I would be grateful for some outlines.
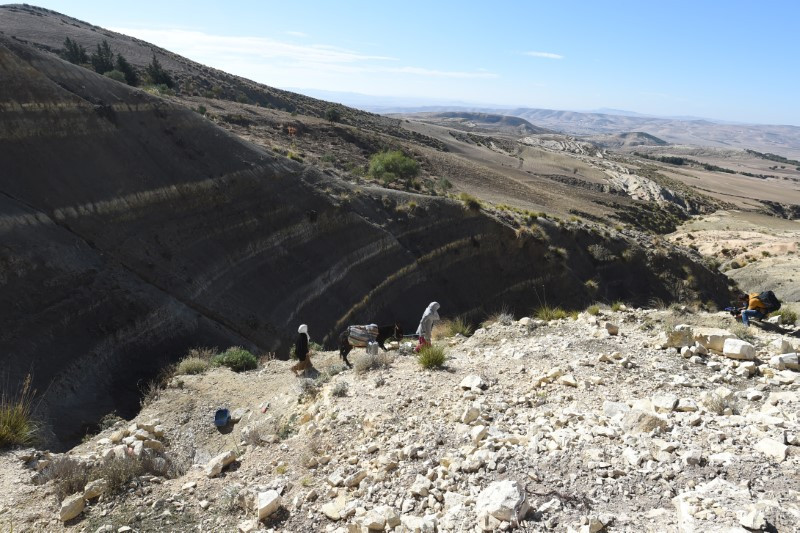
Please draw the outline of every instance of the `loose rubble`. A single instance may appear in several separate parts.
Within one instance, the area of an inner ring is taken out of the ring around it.
[[[679,326],[670,312],[627,308],[550,322],[527,318],[507,325],[495,324],[477,330],[473,336],[440,340],[447,348],[446,370],[423,371],[406,349],[395,351],[390,365],[367,372],[342,371],[336,353],[318,355],[313,364],[322,373],[305,381],[290,376],[289,362],[269,361],[263,369],[239,375],[220,368],[200,376],[181,376],[132,422],[121,422],[64,455],[24,449],[0,457],[5,494],[0,496],[0,525],[13,516],[15,531],[118,531],[237,530],[241,532],[322,531],[332,533],[390,531],[438,532],[523,530],[592,533],[601,531],[698,532],[761,530],[791,531],[800,521],[800,404],[796,337],[750,328],[750,337],[741,340],[725,327],[729,314],[682,313]],[[102,478],[89,480],[79,491],[55,500],[52,481],[36,484],[51,465],[69,456],[88,466],[126,457],[187,459],[179,476],[143,475],[130,481],[121,491]],[[212,416],[222,398],[235,398],[233,427],[226,433],[213,428]],[[332,394],[339,383],[347,383],[347,396]]]

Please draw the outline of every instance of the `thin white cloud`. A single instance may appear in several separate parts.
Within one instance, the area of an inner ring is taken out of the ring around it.
[[[336,47],[324,45],[301,45],[260,37],[237,37],[213,35],[197,31],[177,30],[161,30],[118,28],[109,28],[115,31],[139,38],[198,61],[202,61],[205,57],[217,57],[226,55],[247,56],[255,60],[285,59],[303,62],[339,64],[373,60],[393,60],[394,58],[383,56],[374,56]]]
[[[355,51],[327,45],[307,45],[261,37],[240,37],[213,35],[198,31],[119,28],[109,29],[147,41],[199,62],[235,73],[275,71],[288,72],[306,72],[319,75],[324,72],[332,74],[355,74],[384,73],[420,77],[462,79],[481,79],[498,78],[496,74],[481,69],[474,71],[448,71],[409,66],[394,67],[385,64],[399,60],[392,57],[366,54]]]
[[[529,51],[524,53],[524,54],[529,56],[536,57],[551,59],[562,59],[565,57],[562,55],[553,53],[545,52],[533,51]]]
[[[423,76],[450,78],[485,78],[483,79],[498,78],[497,74],[484,71],[467,72],[459,71],[443,71],[414,67],[401,67],[397,68],[385,68],[380,70],[387,72],[409,74]]]
[[[285,34],[295,37],[302,37],[300,38],[308,37],[308,34],[298,31],[286,31]]]

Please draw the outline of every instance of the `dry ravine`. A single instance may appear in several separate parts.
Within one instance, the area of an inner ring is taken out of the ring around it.
[[[238,374],[222,368],[191,376],[175,375],[133,421],[121,421],[63,455],[28,448],[0,455],[0,527],[16,531],[282,531],[286,532],[455,531],[795,531],[800,520],[799,340],[794,328],[775,325],[745,330],[726,314],[626,308],[547,322],[528,317],[489,324],[469,337],[442,338],[448,357],[442,370],[423,370],[405,345],[382,355],[368,369],[363,349],[350,355],[356,368],[345,371],[335,352],[315,354],[309,378],[294,377],[287,361],[266,361],[256,370]],[[228,407],[237,421],[221,431],[213,425],[216,408]],[[146,457],[147,467],[126,479],[115,466]],[[71,475],[78,483],[64,484]]]

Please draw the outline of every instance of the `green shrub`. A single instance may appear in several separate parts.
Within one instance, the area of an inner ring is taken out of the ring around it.
[[[540,307],[535,311],[534,316],[539,319],[547,321],[567,318],[570,314],[562,308],[558,307],[552,307],[548,305],[543,305],[545,306]]]
[[[586,311],[590,314],[590,315],[595,316],[599,314],[600,309],[599,305],[594,304],[588,307]]]
[[[444,364],[446,357],[444,351],[444,347],[433,345],[427,345],[421,348],[417,356],[417,360],[422,367],[426,369],[432,369],[441,368]]]
[[[616,312],[620,310],[624,304],[623,302],[618,300],[619,301],[614,301],[611,305],[611,311]]]
[[[373,155],[370,160],[369,175],[376,179],[389,183],[395,179],[410,180],[416,176],[419,172],[419,164],[413,159],[405,155],[402,151],[397,150],[395,151],[384,151]]]
[[[16,396],[8,394],[4,391],[0,397],[0,449],[17,445],[29,445],[35,442],[38,426],[33,419],[34,398],[35,394],[31,386],[31,376],[27,375],[20,391]]]
[[[248,351],[240,347],[232,347],[221,354],[214,356],[211,361],[212,366],[225,366],[237,372],[240,372],[257,368],[257,360],[255,356]]]
[[[325,111],[324,115],[326,120],[330,122],[339,122],[341,119],[341,112],[337,108],[333,107],[328,107]]]
[[[471,210],[476,211],[480,210],[482,206],[482,202],[477,198],[467,193],[462,192],[458,197],[464,204],[466,208]]]
[[[473,333],[473,326],[464,318],[459,316],[451,320],[445,321],[443,324],[448,336],[452,337],[458,334],[468,337]]]
[[[195,357],[188,357],[182,360],[181,360],[176,369],[176,375],[191,375],[203,373],[209,369],[210,365],[209,361]]]
[[[126,83],[126,79],[124,73],[118,70],[110,70],[103,73],[104,76],[119,82],[122,83]]]
[[[797,313],[793,310],[784,308],[777,311],[773,312],[769,314],[770,317],[781,316],[781,320],[782,324],[786,324],[791,325],[795,324],[797,320]]]

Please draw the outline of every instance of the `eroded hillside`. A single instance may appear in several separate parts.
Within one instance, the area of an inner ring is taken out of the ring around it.
[[[297,324],[307,322],[329,345],[345,324],[398,320],[412,330],[421,306],[434,298],[453,313],[476,313],[506,305],[523,313],[553,294],[565,305],[580,305],[597,298],[644,302],[653,297],[671,301],[679,296],[721,302],[727,300],[727,281],[692,253],[676,249],[663,240],[628,230],[611,230],[592,224],[533,217],[466,206],[456,200],[355,185],[237,139],[196,113],[4,38],[0,58],[4,79],[14,80],[0,88],[0,149],[3,247],[3,346],[13,382],[32,371],[59,438],[77,438],[85,426],[112,409],[131,416],[141,384],[190,345],[242,345],[256,351],[286,353]]]

